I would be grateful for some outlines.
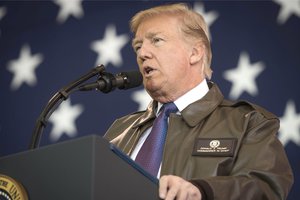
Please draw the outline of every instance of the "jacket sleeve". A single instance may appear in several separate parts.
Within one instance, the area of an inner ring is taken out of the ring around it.
[[[230,200],[240,199],[247,200],[257,200],[268,199],[273,200],[286,199],[289,191],[293,182],[293,177],[292,172],[283,147],[276,135],[279,128],[279,120],[274,117],[267,117],[258,112],[254,111],[249,114],[249,122],[246,129],[247,130],[241,141],[236,159],[232,170],[228,176],[221,176],[211,177],[199,180],[189,180],[203,192],[206,199],[211,200],[227,199]]]

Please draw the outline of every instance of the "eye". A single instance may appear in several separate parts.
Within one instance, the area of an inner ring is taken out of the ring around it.
[[[134,48],[135,52],[139,52],[137,51],[141,48],[139,46]]]
[[[163,40],[162,38],[157,37],[153,37],[152,39],[152,43],[156,44],[157,43]]]
[[[140,50],[141,46],[142,45],[135,45],[134,47],[134,51],[137,52]]]

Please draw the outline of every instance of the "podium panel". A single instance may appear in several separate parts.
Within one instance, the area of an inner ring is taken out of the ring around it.
[[[133,199],[152,200],[159,199],[158,194],[158,188],[157,184],[126,162],[111,150],[110,145],[108,141],[98,136],[94,135],[42,147],[38,149],[28,151],[0,158],[0,173],[8,176],[20,182],[24,187],[28,194],[30,200],[92,200],[106,200]]]

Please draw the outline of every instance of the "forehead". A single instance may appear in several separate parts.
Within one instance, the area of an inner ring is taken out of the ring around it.
[[[174,16],[164,15],[160,15],[144,19],[140,24],[137,29],[135,36],[135,38],[141,38],[145,37],[149,35],[158,34],[160,33],[169,35],[178,34],[179,26],[179,22],[178,18]]]

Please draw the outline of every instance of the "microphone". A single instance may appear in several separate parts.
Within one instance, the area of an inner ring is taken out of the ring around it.
[[[114,76],[113,74],[107,72],[103,72],[102,75],[96,82],[83,85],[79,87],[80,92],[81,91],[87,91],[96,89],[105,93],[108,93],[114,90],[116,87],[120,89],[128,89],[140,86],[142,83],[142,78],[143,80],[141,73],[138,71],[130,71],[128,72],[122,72]]]

